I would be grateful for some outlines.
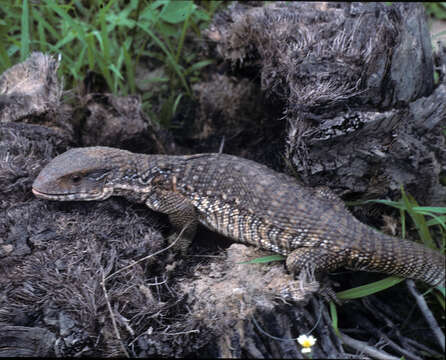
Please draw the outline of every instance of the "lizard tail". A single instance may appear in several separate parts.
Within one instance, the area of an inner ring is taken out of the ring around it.
[[[376,271],[398,276],[403,277],[421,280],[433,286],[440,285],[445,286],[445,257],[438,251],[433,250],[416,242],[393,237],[383,234],[363,224],[362,229],[359,233],[362,235],[357,248],[359,252],[358,256],[353,256],[351,264],[349,266],[359,270]]]

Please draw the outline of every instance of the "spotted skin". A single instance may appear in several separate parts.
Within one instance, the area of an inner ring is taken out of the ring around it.
[[[381,272],[421,280],[431,285],[444,284],[445,277],[444,258],[440,253],[413,242],[387,236],[361,223],[346,210],[340,200],[327,188],[312,189],[301,186],[292,178],[253,161],[225,154],[201,154],[184,156],[151,155],[135,154],[119,149],[103,147],[74,148],[52,160],[41,172],[33,184],[33,191],[36,196],[45,199],[64,201],[69,200],[102,200],[114,195],[125,197],[132,201],[144,203],[151,209],[167,214],[173,228],[173,233],[169,238],[172,242],[183,229],[179,248],[184,253],[194,236],[197,222],[236,241],[249,244],[287,256],[287,268],[297,274],[306,267],[318,271],[331,271],[341,266],[353,269]]]

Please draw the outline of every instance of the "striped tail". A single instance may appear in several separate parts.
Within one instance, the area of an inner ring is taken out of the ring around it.
[[[389,236],[381,233],[361,223],[361,230],[356,232],[356,239],[353,246],[353,250],[358,252],[358,256],[352,256],[347,266],[359,270],[363,270],[381,272],[406,278],[421,280],[433,286],[440,285],[445,286],[445,258],[439,251],[435,251],[418,243]]]

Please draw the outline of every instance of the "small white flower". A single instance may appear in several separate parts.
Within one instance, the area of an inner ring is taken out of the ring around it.
[[[296,339],[303,348],[301,351],[303,353],[308,353],[312,351],[311,348],[315,343],[316,342],[316,338],[311,335],[309,336],[305,335],[301,335]]]

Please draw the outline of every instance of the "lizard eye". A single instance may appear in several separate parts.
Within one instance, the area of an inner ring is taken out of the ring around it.
[[[82,179],[81,176],[77,175],[73,175],[71,178],[71,179],[74,184],[76,184],[80,183],[81,179]]]

